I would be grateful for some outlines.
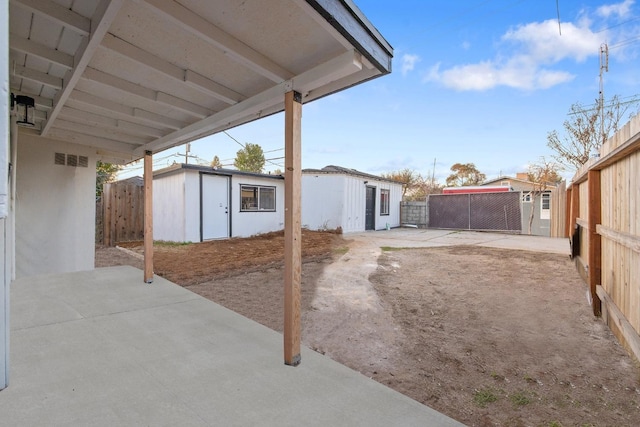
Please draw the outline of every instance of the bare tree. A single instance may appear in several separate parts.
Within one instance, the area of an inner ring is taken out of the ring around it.
[[[388,179],[396,181],[402,183],[402,197],[404,201],[406,195],[409,190],[415,188],[416,185],[422,178],[420,174],[408,168],[400,170],[381,174],[382,177]]]
[[[529,194],[531,199],[532,207],[529,217],[528,230],[528,234],[532,234],[532,227],[535,209],[535,202],[538,198],[542,199],[542,194],[546,192],[549,188],[554,187],[562,181],[562,178],[559,173],[563,170],[562,165],[552,161],[547,160],[545,157],[541,157],[538,162],[529,164],[527,175],[528,179],[531,183],[532,190]]]
[[[576,170],[588,161],[590,157],[596,154],[604,142],[619,129],[621,121],[624,117],[630,105],[630,102],[621,102],[617,95],[611,99],[610,103],[602,108],[585,109],[580,103],[576,103],[571,106],[569,114],[570,119],[564,121],[563,126],[566,134],[561,138],[557,131],[553,130],[547,134],[547,145],[557,153],[553,156],[556,161],[572,170]]]

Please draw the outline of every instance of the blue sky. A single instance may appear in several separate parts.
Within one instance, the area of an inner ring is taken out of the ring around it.
[[[429,177],[435,171],[435,178],[443,183],[453,163],[474,163],[489,179],[526,170],[528,163],[553,155],[546,145],[548,131],[557,130],[562,134],[562,125],[572,104],[592,105],[599,96],[600,50],[605,41],[609,47],[609,71],[603,74],[605,99],[615,95],[625,98],[640,94],[640,5],[633,0],[615,2],[567,0],[480,0],[437,2],[419,0],[398,2],[375,0],[355,0],[356,4],[394,48],[393,70],[391,74],[303,106],[302,139],[302,168],[319,168],[332,164],[376,174],[407,168]],[[284,117],[279,114],[191,143],[191,154],[208,163],[217,154],[224,164],[231,165],[239,146],[234,140],[260,144],[271,162],[266,163],[267,172],[282,165]],[[163,167],[185,160],[172,154],[185,152],[183,147],[156,154],[155,167]],[[127,175],[141,174],[141,164],[133,166]],[[563,175],[570,178],[574,172],[566,171]]]

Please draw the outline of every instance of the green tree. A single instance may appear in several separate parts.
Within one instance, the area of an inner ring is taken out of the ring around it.
[[[446,182],[447,186],[467,186],[479,184],[486,180],[486,175],[480,172],[473,163],[465,163],[467,164],[455,163],[450,169],[453,173],[446,178]]]
[[[104,184],[115,181],[116,173],[121,169],[120,165],[98,161],[96,167],[96,198],[100,197],[103,191]]]
[[[219,156],[215,155],[213,159],[210,164],[211,167],[216,168],[221,168],[222,166]]]
[[[247,143],[243,149],[238,150],[234,162],[234,166],[239,170],[244,171],[261,173],[264,167],[265,159],[262,148],[257,144]]]
[[[605,141],[619,129],[620,124],[632,102],[621,102],[618,96],[614,96],[609,103],[601,109],[597,107],[586,109],[578,102],[570,106],[569,119],[564,121],[563,126],[566,133],[562,138],[555,129],[547,134],[547,146],[557,153],[552,157],[559,163],[572,170],[577,170],[590,159],[590,157],[598,153],[600,148]]]

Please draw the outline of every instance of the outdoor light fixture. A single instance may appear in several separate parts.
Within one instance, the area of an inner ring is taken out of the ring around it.
[[[11,104],[12,110],[15,105],[17,105],[17,124],[19,125],[33,127],[35,126],[34,119],[35,103],[34,98],[22,95],[15,95],[11,92]]]

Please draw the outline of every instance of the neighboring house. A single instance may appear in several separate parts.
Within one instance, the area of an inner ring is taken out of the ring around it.
[[[502,176],[498,178],[484,182],[481,186],[504,186],[509,187],[514,191],[521,192],[521,196],[522,234],[528,234],[529,230],[529,224],[533,209],[533,220],[531,226],[531,234],[535,235],[550,236],[551,200],[551,191],[556,187],[555,184],[547,183],[544,191],[540,192],[540,185],[529,180],[527,173],[517,173],[516,177]]]
[[[134,176],[132,177],[116,181],[115,183],[120,184],[142,186],[144,185],[144,180],[142,176]]]
[[[270,175],[184,164],[178,164],[154,172],[153,211],[154,239],[181,242],[199,242],[207,240],[234,237],[244,237],[284,229],[284,178],[279,175]]]
[[[378,230],[400,226],[400,204],[402,197],[402,184],[398,182],[355,170],[338,166],[327,166],[321,169],[303,169],[302,174],[302,226],[313,230],[324,229],[335,229],[340,227],[344,233],[371,230]]]

